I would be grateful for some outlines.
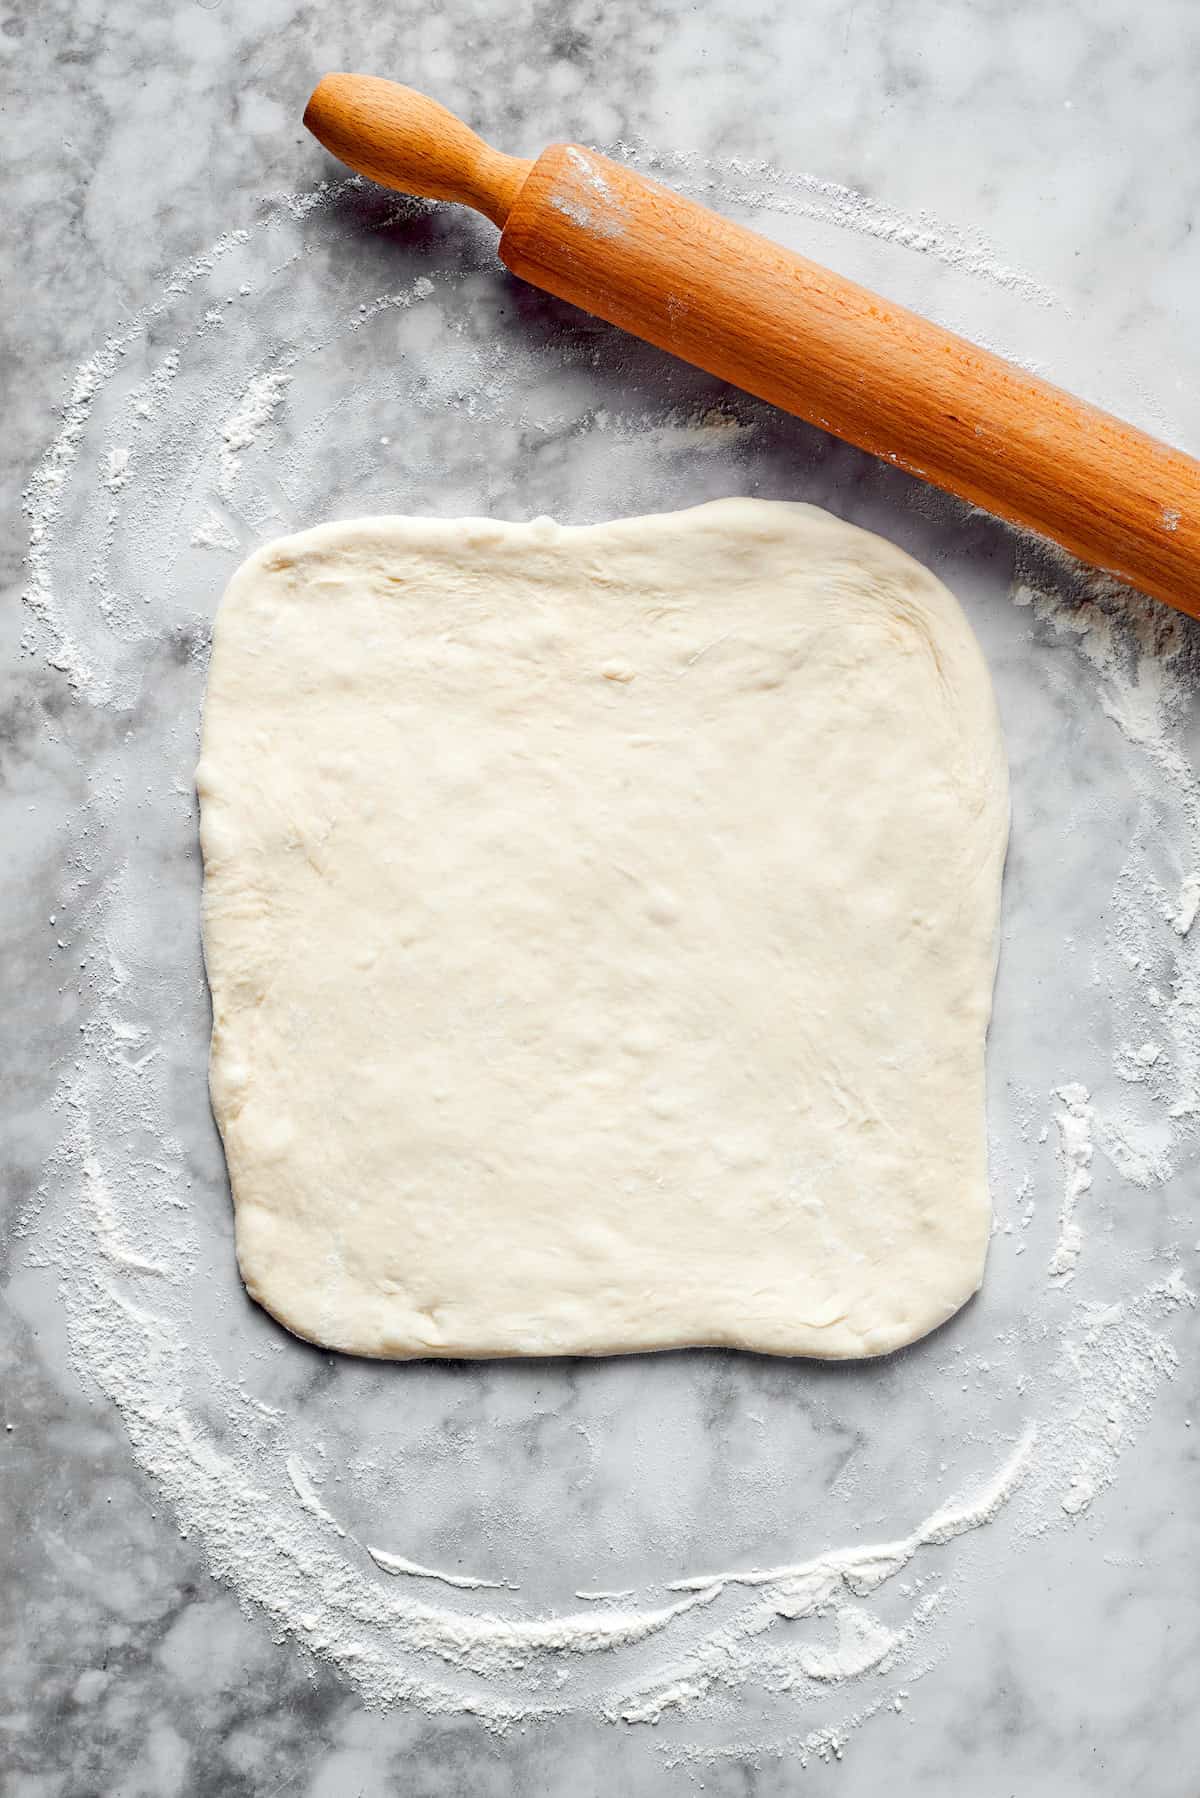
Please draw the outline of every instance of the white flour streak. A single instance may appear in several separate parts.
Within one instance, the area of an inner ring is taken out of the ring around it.
[[[1035,1503],[1024,1526],[1028,1534],[1041,1534],[1048,1528],[1052,1506],[1072,1518],[1088,1508],[1114,1480],[1121,1455],[1129,1450],[1149,1419],[1152,1401],[1161,1385],[1175,1377],[1179,1366],[1178,1353],[1161,1328],[1179,1310],[1196,1306],[1196,1296],[1177,1271],[1134,1297],[1107,1305],[1090,1301],[1079,1306],[1062,1332],[1054,1374],[1063,1396],[1037,1468]]]
[[[1050,1266],[1051,1277],[1056,1284],[1064,1284],[1073,1278],[1082,1245],[1082,1232],[1076,1215],[1080,1202],[1092,1187],[1093,1131],[1094,1113],[1090,1104],[1088,1090],[1079,1083],[1070,1083],[1058,1089],[1056,1094],[1063,1106],[1054,1114],[1060,1140],[1060,1157],[1064,1172],[1064,1188],[1059,1219],[1058,1233]]]
[[[99,350],[80,365],[62,413],[61,428],[34,471],[21,503],[29,531],[28,577],[24,602],[49,639],[44,652],[49,665],[64,673],[75,693],[95,703],[104,703],[111,690],[88,663],[54,599],[51,536],[60,519],[65,491],[75,466],[96,396],[113,377],[129,347],[141,338],[148,324],[164,315],[174,301],[209,275],[221,259],[248,240],[250,233],[240,230],[225,234],[205,252],[172,273],[160,298],[138,311],[123,332],[107,337]],[[31,652],[36,645],[29,634],[24,647]]]
[[[517,1590],[507,1583],[474,1576],[448,1573],[427,1567],[399,1556],[387,1553],[366,1543],[366,1551],[382,1570],[393,1575],[402,1575],[436,1581],[452,1587],[467,1590],[489,1589],[494,1590]]]
[[[1080,654],[1097,673],[1100,705],[1129,741],[1147,752],[1187,804],[1191,823],[1200,822],[1200,814],[1189,762],[1175,741],[1173,730],[1183,700],[1187,641],[1183,619],[1165,606],[1127,590],[1113,578],[1080,565],[1068,553],[1042,540],[1018,534],[1014,603],[1028,607],[1059,636],[1074,642]]]
[[[1091,1098],[1090,1127],[1095,1140],[1120,1174],[1138,1185],[1162,1184],[1174,1174],[1182,1148],[1194,1140],[1200,1084],[1200,946],[1192,933],[1200,902],[1200,794],[1181,733],[1200,660],[1192,626],[1170,609],[1130,591],[1041,540],[1017,535],[1015,603],[1030,609],[1039,626],[1071,645],[1094,673],[1099,707],[1144,760],[1131,766],[1135,820],[1110,905],[1105,974],[1114,1013],[1112,1072],[1121,1083],[1145,1090],[1140,1111]],[[1080,1132],[1087,1119],[1067,1107],[1069,1142],[1062,1138],[1067,1180],[1066,1206],[1074,1213],[1087,1169],[1065,1161],[1071,1152],[1084,1153]],[[1069,1233],[1051,1273],[1068,1277],[1079,1250]],[[1175,833],[1164,827],[1164,805],[1179,815]],[[1164,864],[1164,854],[1177,858],[1174,871]]]
[[[123,1238],[113,1201],[96,1155],[91,1153],[85,1155],[81,1165],[81,1174],[96,1222],[98,1242],[102,1253],[119,1268],[129,1273],[146,1275],[169,1280],[173,1278],[164,1267],[139,1255]]]
[[[833,1551],[794,1566],[708,1574],[672,1582],[667,1590],[707,1590],[731,1585],[770,1586],[804,1599],[820,1592],[825,1604],[843,1584],[858,1595],[872,1590],[906,1566],[923,1546],[939,1545],[992,1521],[1025,1477],[1037,1434],[1036,1426],[1030,1424],[998,1472],[971,1499],[944,1504],[903,1540],[860,1549]]]
[[[672,1582],[670,1590],[698,1590],[712,1596],[729,1586],[760,1588],[762,1593],[678,1665],[645,1681],[615,1712],[626,1723],[657,1723],[665,1713],[696,1701],[716,1682],[739,1687],[756,1673],[758,1640],[782,1618],[792,1622],[831,1611],[850,1595],[863,1598],[896,1576],[925,1548],[941,1546],[994,1520],[1027,1476],[1037,1435],[1036,1425],[1030,1424],[999,1470],[971,1498],[945,1503],[903,1539],[852,1549],[832,1550],[792,1566],[714,1574]],[[868,1640],[877,1645],[883,1640],[883,1626],[871,1618],[868,1633],[860,1622],[854,1625],[860,1653],[847,1652],[844,1660],[824,1650],[819,1659],[820,1673],[807,1675],[821,1681],[857,1677],[899,1645],[900,1637],[892,1631],[878,1656],[860,1664],[863,1645]],[[791,1671],[805,1670],[798,1661]]]
[[[287,1474],[292,1487],[306,1512],[329,1526],[341,1538],[347,1533],[322,1503],[314,1488],[311,1476],[298,1455],[292,1454],[287,1457],[285,1464]]]
[[[236,535],[215,510],[210,507],[192,531],[190,541],[193,546],[228,551],[238,551],[239,541]]]
[[[1194,924],[1200,907],[1200,874],[1192,871],[1182,881],[1174,914],[1170,918],[1171,926],[1180,937],[1186,937]]]
[[[264,428],[271,424],[287,384],[291,381],[294,358],[288,357],[284,362],[256,374],[243,390],[234,409],[222,424],[218,479],[219,494],[227,501],[233,498],[241,465],[241,453],[254,444]]]
[[[1107,1112],[1095,1120],[1096,1145],[1123,1178],[1142,1189],[1166,1182],[1173,1170],[1171,1157],[1172,1133],[1169,1123],[1158,1117],[1140,1119]]]
[[[382,312],[393,310],[406,310],[413,304],[429,297],[434,291],[434,284],[427,276],[420,276],[409,287],[377,296],[373,301],[361,303],[356,314],[349,321],[349,330],[359,331]]]
[[[114,448],[108,452],[102,476],[105,486],[113,493],[119,492],[128,484],[130,451],[128,446],[123,445]]]
[[[809,1678],[825,1684],[858,1677],[876,1668],[901,1645],[903,1634],[885,1627],[868,1613],[855,1606],[844,1605],[835,1610],[836,1638],[833,1644],[804,1647],[796,1651],[797,1668]]]

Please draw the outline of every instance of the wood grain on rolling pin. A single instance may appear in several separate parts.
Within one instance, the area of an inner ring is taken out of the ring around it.
[[[1001,517],[1051,536],[1070,550],[1200,617],[1200,463],[979,347],[594,152],[554,145],[538,159],[511,206],[501,239],[500,256],[515,274]]]

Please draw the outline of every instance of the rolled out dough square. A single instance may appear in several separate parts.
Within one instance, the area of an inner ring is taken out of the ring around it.
[[[707,1343],[822,1357],[874,1356],[914,1340],[946,1319],[979,1286],[989,1234],[982,1074],[1008,813],[1005,761],[987,671],[956,601],[930,574],[888,543],[807,506],[732,499],[673,514],[584,527],[382,517],[324,526],[264,547],[234,576],[217,619],[198,780],[205,873],[204,938],[213,999],[211,1090],[232,1176],[240,1267],[251,1295],[296,1334],[334,1348],[379,1357],[600,1354]]]

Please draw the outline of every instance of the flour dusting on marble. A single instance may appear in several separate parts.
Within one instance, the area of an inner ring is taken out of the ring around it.
[[[760,1596],[742,1608],[734,1622],[715,1632],[679,1664],[613,1712],[624,1722],[658,1723],[667,1711],[687,1706],[707,1694],[716,1682],[737,1689],[755,1675],[791,1691],[805,1678],[824,1684],[857,1677],[895,1657],[932,1610],[926,1594],[912,1610],[903,1630],[887,1630],[876,1618],[847,1602],[848,1597],[865,1598],[902,1572],[925,1549],[942,1546],[994,1520],[1025,1478],[1037,1436],[1037,1427],[1030,1424],[996,1473],[974,1495],[942,1504],[901,1540],[830,1551],[793,1566],[719,1573],[677,1580],[667,1588],[714,1596],[731,1586],[753,1588]],[[766,1648],[766,1668],[756,1668],[744,1645],[760,1642],[780,1617],[792,1622],[812,1616],[833,1618],[838,1635],[833,1645]]]
[[[233,231],[170,278],[163,292],[82,366],[25,500],[31,536],[28,647],[116,725],[71,828],[71,868],[58,921],[91,944],[79,1055],[60,1069],[61,1147],[25,1226],[38,1255],[58,1273],[71,1357],[121,1413],[135,1454],[218,1576],[307,1651],[333,1664],[369,1703],[469,1714],[494,1731],[580,1709],[620,1727],[657,1727],[672,1760],[704,1766],[737,1749],[788,1749],[799,1765],[841,1759],[854,1729],[901,1714],[937,1670],[941,1620],[1050,1532],[1084,1524],[1138,1444],[1179,1361],[1171,1333],[1197,1301],[1172,1246],[1154,1245],[1155,1267],[1114,1267],[1102,1252],[1113,1174],[1125,1199],[1166,1185],[1197,1137],[1200,1050],[1200,804],[1181,730],[1194,667],[1193,641],[1183,624],[1033,541],[1019,540],[1015,602],[1066,696],[1080,683],[1111,725],[1138,797],[1095,978],[1112,986],[1113,1036],[1108,1065],[1074,1065],[1031,1100],[1026,1139],[991,1254],[1021,1256],[1041,1336],[1036,1368],[1020,1370],[1028,1331],[1013,1327],[971,1365],[942,1355],[957,1384],[1010,1388],[1016,1427],[964,1437],[961,1461],[924,1470],[922,1499],[878,1537],[853,1522],[811,1540],[803,1506],[789,1512],[787,1554],[662,1566],[649,1582],[596,1585],[609,1571],[589,1553],[552,1607],[526,1603],[499,1530],[465,1572],[355,1519],[353,1470],[333,1467],[286,1401],[268,1403],[252,1389],[269,1341],[284,1366],[301,1349],[250,1336],[241,1362],[223,1358],[236,1272],[222,1232],[194,1201],[191,1145],[172,1129],[171,1049],[202,1078],[203,987],[191,915],[179,941],[158,942],[144,928],[148,860],[108,867],[105,839],[123,816],[192,849],[196,711],[161,721],[158,758],[126,752],[123,715],[154,691],[146,673],[163,645],[201,681],[215,594],[238,558],[273,530],[310,523],[334,451],[383,511],[426,489],[421,419],[455,417],[467,445],[488,432],[532,456],[627,468],[630,510],[677,466],[695,483],[725,455],[753,477],[761,411],[736,399],[621,409],[582,386],[588,347],[563,351],[580,391],[565,402],[544,392],[546,350],[507,337],[482,354],[457,315],[428,355],[421,332],[454,300],[455,281],[425,276],[299,322],[289,341],[264,340],[243,303],[301,262],[353,180],[275,199],[255,231]],[[834,183],[733,162],[704,164],[631,147],[627,158],[718,204],[812,216],[943,261],[1042,306],[1051,298],[979,239],[931,220],[904,219]],[[400,430],[370,441],[340,403],[304,428],[319,446],[308,464],[286,446],[311,360],[376,333],[386,351],[360,368],[353,402],[366,410],[386,362]],[[511,504],[481,455],[475,476],[496,511]],[[751,1741],[744,1716],[751,1693],[777,1708]],[[490,267],[491,248],[461,269],[467,288]],[[459,511],[452,469],[433,470]]]
[[[1166,1331],[1176,1314],[1196,1307],[1197,1297],[1178,1269],[1137,1293],[1109,1302],[1081,1302],[1062,1329],[1050,1373],[1061,1394],[1057,1425],[1032,1483],[1036,1500],[1024,1522],[1025,1534],[1040,1535],[1052,1525],[1055,1503],[1068,1518],[1078,1517],[1115,1481],[1121,1456],[1132,1448],[1150,1419],[1153,1400],[1160,1386],[1179,1372],[1179,1355]]]
[[[165,315],[173,303],[208,276],[221,259],[250,239],[246,229],[226,233],[207,250],[172,273],[161,295],[139,311],[122,331],[107,336],[100,348],[80,365],[63,409],[60,429],[37,466],[22,501],[29,532],[28,577],[23,598],[32,618],[24,643],[27,654],[40,647],[49,665],[65,674],[75,693],[100,704],[111,694],[87,660],[55,600],[50,561],[52,534],[60,521],[66,488],[75,468],[96,396],[113,379],[128,348],[142,337],[149,324]],[[101,479],[116,494],[129,484],[129,453],[122,448],[104,455]],[[118,486],[113,488],[114,470],[122,475]]]
[[[1057,1088],[1055,1096],[1060,1104],[1054,1115],[1060,1139],[1060,1157],[1063,1165],[1064,1187],[1059,1216],[1058,1232],[1050,1265],[1050,1275],[1055,1284],[1065,1284],[1073,1278],[1083,1242],[1083,1233],[1078,1211],[1092,1184],[1093,1134],[1093,1113],[1087,1088],[1076,1081]]]
[[[292,360],[289,356],[283,363],[257,372],[242,390],[233,409],[221,425],[220,457],[217,484],[220,497],[227,502],[233,500],[241,467],[242,453],[256,443],[262,432],[270,423],[282,401],[287,384],[292,380]]]
[[[328,1526],[338,1537],[345,1537],[346,1530],[324,1506],[315,1490],[311,1473],[297,1454],[289,1454],[285,1460],[285,1469],[289,1481],[304,1510],[311,1516]]]
[[[1088,1134],[1121,1175],[1142,1187],[1164,1184],[1177,1171],[1183,1150],[1196,1141],[1200,1084],[1200,942],[1191,934],[1200,903],[1200,793],[1182,731],[1200,667],[1200,645],[1191,622],[1149,599],[1130,593],[1108,576],[1084,568],[1042,540],[1019,538],[1014,603],[1030,610],[1040,639],[1066,645],[1094,674],[1098,703],[1111,724],[1141,755],[1130,764],[1137,804],[1108,912],[1106,962],[1125,977],[1119,995],[1113,983],[1116,1028],[1111,1054],[1112,1092],[1103,1099],[1095,1089],[1067,1101],[1062,1139],[1067,1179],[1064,1207],[1073,1215],[1091,1180],[1091,1160],[1083,1137]],[[1174,839],[1162,830],[1164,798],[1179,812],[1178,834]],[[1077,1258],[1068,1240],[1056,1273],[1067,1273]],[[1068,676],[1053,675],[1062,688]]]

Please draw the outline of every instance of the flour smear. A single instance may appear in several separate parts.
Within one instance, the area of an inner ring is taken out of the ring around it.
[[[198,945],[193,767],[211,613],[229,571],[263,538],[341,511],[523,511],[502,470],[537,471],[530,506],[609,513],[686,504],[717,491],[782,491],[767,408],[690,388],[680,372],[654,400],[594,378],[586,341],[511,324],[489,237],[456,239],[454,266],[395,269],[409,208],[352,181],[273,199],[254,228],[231,232],[170,277],[161,293],[81,366],[25,501],[30,533],[27,650],[58,672],[97,724],[84,801],[65,826],[70,866],[48,942],[83,1005],[79,1049],[59,1070],[60,1147],[23,1229],[30,1258],[57,1271],[73,1368],[119,1408],[135,1455],[218,1577],[376,1705],[472,1715],[490,1730],[580,1712],[615,1729],[650,1729],[674,1763],[787,1751],[798,1765],[841,1758],[855,1729],[903,1715],[937,1671],[949,1620],[1055,1531],[1084,1526],[1128,1463],[1179,1358],[1172,1338],[1195,1299],[1184,1270],[1185,1242],[1141,1241],[1134,1225],[1115,1260],[1105,1233],[1118,1207],[1172,1181],[1196,1138],[1200,1071],[1200,801],[1184,739],[1194,679],[1194,632],[1040,544],[1018,539],[1013,639],[1058,700],[1111,730],[1131,826],[1089,953],[1105,1043],[1072,1040],[1034,1085],[1014,1069],[1024,1108],[993,1155],[997,1220],[987,1287],[1007,1306],[902,1364],[848,1372],[838,1394],[878,1425],[861,1470],[839,1475],[819,1527],[799,1460],[791,1478],[746,1475],[739,1523],[746,1543],[789,1535],[788,1553],[763,1560],[723,1526],[708,1555],[621,1577],[645,1550],[641,1510],[671,1495],[631,1490],[625,1516],[591,1539],[586,1505],[543,1554],[563,1568],[559,1599],[530,1597],[528,1547],[504,1492],[487,1494],[486,1403],[451,1437],[420,1422],[420,1369],[372,1369],[322,1356],[323,1401],[312,1355],[242,1304],[228,1242],[228,1213],[203,1103],[207,1016]],[[980,239],[805,175],[659,155],[641,144],[617,152],[713,203],[811,217],[932,260],[1041,308],[1053,298]],[[717,1455],[749,1455],[721,1433],[758,1418],[768,1447],[796,1405],[741,1393],[748,1366],[731,1357],[732,1408],[711,1429]],[[451,1564],[415,1523],[472,1498],[481,1521]],[[518,1430],[549,1427],[521,1373],[490,1369],[486,1388]],[[363,244],[363,291],[331,293],[325,269],[351,214]],[[931,1392],[947,1416],[945,1460],[914,1462],[910,1440]],[[616,1451],[616,1413],[577,1427],[583,1482]],[[389,1461],[337,1392],[355,1380],[398,1445]],[[1006,1409],[981,1428],[977,1397],[956,1400],[971,1383]],[[643,1363],[649,1381],[687,1378],[685,1360]],[[585,1367],[569,1400],[615,1374]],[[178,703],[154,704],[167,667]],[[648,1547],[671,1533],[662,1511]]]

